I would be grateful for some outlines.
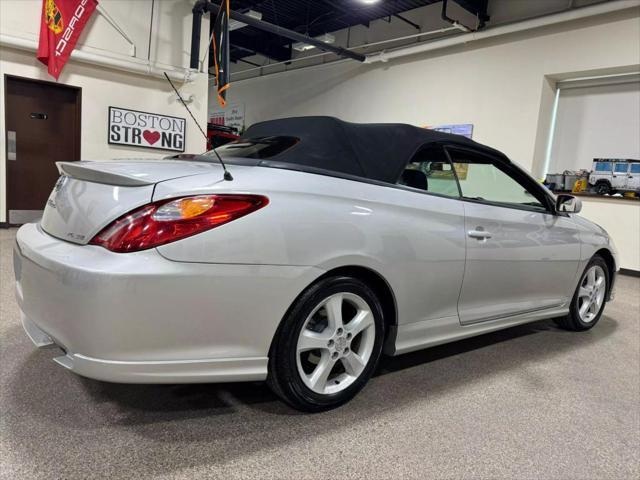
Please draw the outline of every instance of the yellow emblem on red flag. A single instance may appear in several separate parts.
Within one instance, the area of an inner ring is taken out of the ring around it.
[[[62,14],[58,8],[53,0],[46,0],[45,12],[47,27],[56,34],[61,33],[64,27],[63,19]]]

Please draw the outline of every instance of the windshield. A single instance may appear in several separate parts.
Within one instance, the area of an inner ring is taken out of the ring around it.
[[[216,151],[222,158],[233,157],[238,157],[256,159],[268,159],[283,152],[298,143],[299,139],[295,137],[285,136],[272,136],[268,137],[259,137],[247,139],[240,139],[226,144],[204,154],[205,157],[209,157],[216,160]]]

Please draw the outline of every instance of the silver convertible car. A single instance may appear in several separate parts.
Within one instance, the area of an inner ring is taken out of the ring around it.
[[[611,294],[617,265],[615,248],[604,229],[578,216],[580,200],[566,194],[556,197],[498,151],[461,137],[400,124],[352,124],[328,117],[305,117],[268,121],[251,126],[241,139],[206,154],[157,160],[58,163],[61,176],[48,200],[41,223],[24,225],[18,230],[14,256],[17,291],[24,329],[37,346],[55,344],[62,352],[54,361],[79,375],[112,382],[155,383],[266,381],[290,406],[307,411],[326,410],[348,401],[366,384],[382,354],[395,355],[550,317],[564,328],[580,332],[596,325]]]

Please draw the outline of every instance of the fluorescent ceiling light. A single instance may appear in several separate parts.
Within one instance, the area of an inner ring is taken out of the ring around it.
[[[316,48],[315,46],[311,45],[301,42],[297,42],[292,45],[292,48],[297,51],[302,52],[310,50]],[[314,38],[315,39],[328,44],[333,44],[335,41],[335,36],[328,33],[322,35]]]
[[[231,31],[239,29],[248,26],[244,23],[240,22],[236,20],[230,19],[229,22],[229,30]],[[250,10],[244,14],[260,21],[262,18],[262,13],[257,11]]]
[[[380,1],[378,0],[359,0],[362,2],[360,3],[371,4],[377,3]]]

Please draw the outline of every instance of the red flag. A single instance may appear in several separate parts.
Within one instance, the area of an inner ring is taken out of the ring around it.
[[[43,0],[42,17],[37,58],[48,67],[48,73],[57,79],[73,50],[82,31],[98,4],[97,0]]]

